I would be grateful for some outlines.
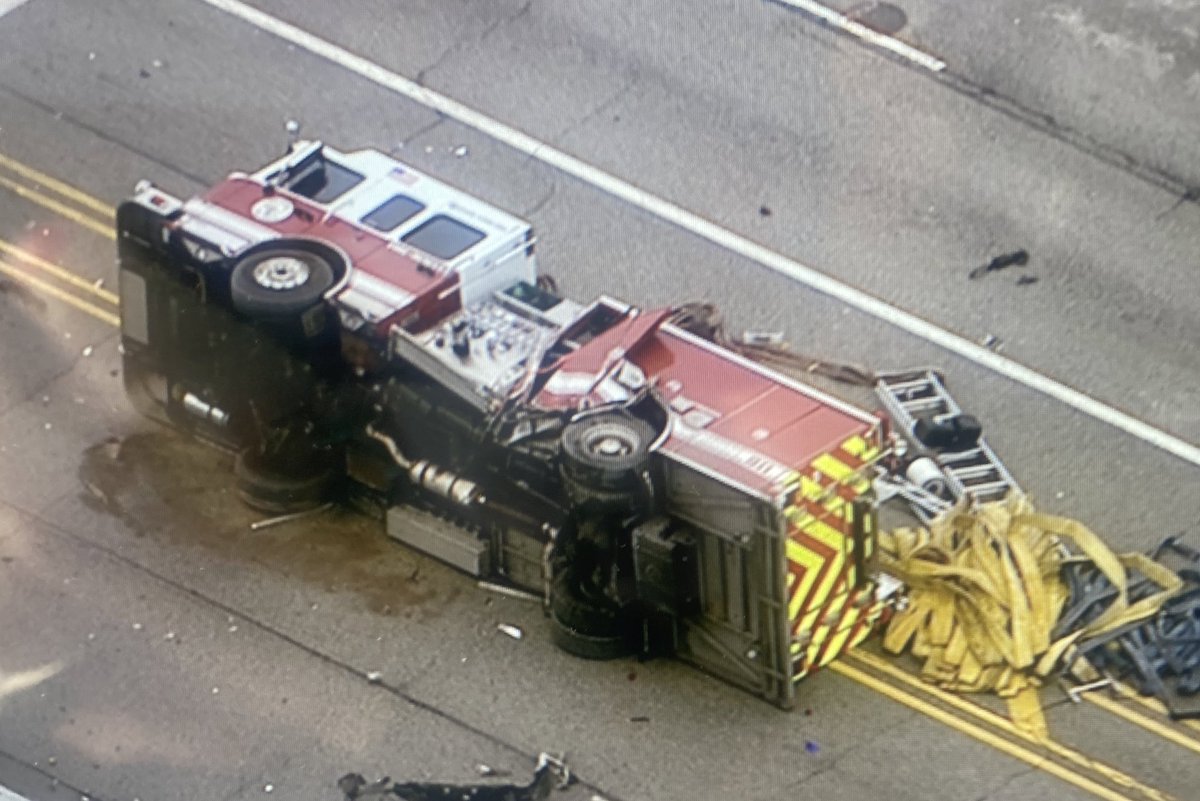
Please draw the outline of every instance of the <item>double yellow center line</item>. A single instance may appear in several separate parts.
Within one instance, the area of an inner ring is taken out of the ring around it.
[[[13,243],[0,239],[0,274],[45,295],[50,296],[113,326],[120,324],[116,311],[119,301],[116,294]],[[25,165],[0,153],[0,186],[21,198],[36,204],[111,241],[115,241],[115,211],[111,206],[53,177]]]
[[[1174,801],[1170,795],[1083,753],[1057,742],[1030,737],[997,713],[932,686],[885,660],[859,650],[828,666],[829,670],[1029,765],[1107,801]],[[116,241],[114,207],[46,174],[0,153],[0,187],[112,241]],[[19,246],[0,240],[0,273],[115,326],[119,324],[117,295]],[[1089,695],[1083,697],[1110,713],[1180,746],[1200,754],[1200,738],[1167,721],[1156,702],[1134,698],[1158,714],[1148,715],[1101,696]]]

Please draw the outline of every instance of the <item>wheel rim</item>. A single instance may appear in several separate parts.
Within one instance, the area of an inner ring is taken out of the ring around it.
[[[638,451],[641,444],[640,439],[635,432],[623,427],[614,425],[604,425],[595,428],[587,432],[582,439],[582,444],[586,453],[601,459],[617,459],[631,455]]]
[[[277,291],[284,291],[303,286],[308,280],[311,274],[311,269],[306,262],[298,258],[290,256],[278,256],[265,259],[254,267],[253,274],[254,281],[262,288]]]

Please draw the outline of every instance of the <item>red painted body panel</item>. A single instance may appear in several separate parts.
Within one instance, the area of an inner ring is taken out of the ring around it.
[[[305,198],[277,188],[274,193],[286,196],[298,210],[280,223],[257,223],[284,236],[305,236],[320,239],[339,248],[347,254],[355,270],[365,273],[413,296],[412,301],[376,324],[379,333],[384,336],[389,326],[410,317],[415,310],[420,311],[420,321],[415,325],[423,325],[458,310],[458,299],[447,296],[446,291],[458,283],[457,275],[419,269],[416,261],[388,246],[388,241],[380,234],[366,227],[360,227],[333,216],[325,217],[325,210]],[[218,184],[203,195],[203,199],[250,220],[254,219],[251,210],[254,203],[267,195],[262,185],[249,178],[232,177]]]

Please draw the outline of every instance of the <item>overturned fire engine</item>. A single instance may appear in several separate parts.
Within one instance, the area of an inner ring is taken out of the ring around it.
[[[876,523],[870,477],[887,444],[883,420],[736,353],[676,309],[643,310],[606,296],[585,305],[563,297],[536,266],[534,234],[527,223],[376,151],[340,152],[319,142],[295,142],[283,158],[251,174],[237,173],[186,202],[143,181],[117,213],[125,387],[140,411],[235,453],[234,480],[241,498],[254,508],[282,515],[339,500],[380,518],[389,536],[475,576],[543,595],[553,642],[578,657],[675,655],[786,708],[793,704],[796,682],[865,638],[888,604],[870,568]]]

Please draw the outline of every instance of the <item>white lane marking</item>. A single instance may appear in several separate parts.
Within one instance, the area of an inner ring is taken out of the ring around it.
[[[1030,368],[994,353],[959,335],[946,330],[717,225],[662,198],[657,197],[552,146],[305,31],[236,0],[200,0],[431,109],[649,213],[839,301],[1063,403],[1195,465],[1200,466],[1200,447],[1169,434]]]
[[[946,63],[904,42],[876,31],[820,3],[809,0],[773,0],[776,2],[799,9],[831,25],[872,45],[889,51],[934,72],[940,72],[946,68]]]
[[[0,17],[1,17],[27,2],[29,0],[0,0]],[[0,801],[3,801],[2,796],[0,796]]]
[[[0,785],[0,801],[31,801],[23,796],[19,795],[14,792],[9,790],[2,785]]]

